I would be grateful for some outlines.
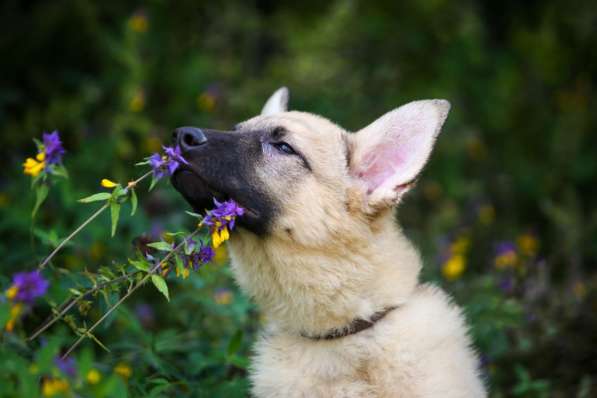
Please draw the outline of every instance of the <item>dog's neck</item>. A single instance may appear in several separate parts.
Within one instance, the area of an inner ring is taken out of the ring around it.
[[[229,245],[236,278],[241,286],[257,303],[267,319],[270,328],[293,334],[321,335],[331,330],[344,328],[356,319],[369,319],[375,314],[389,307],[398,306],[406,302],[416,286],[421,263],[417,252],[391,219],[381,223],[369,239],[357,241],[350,247],[329,247],[325,249],[306,248],[284,240],[269,239],[264,241],[249,233],[236,233]]]

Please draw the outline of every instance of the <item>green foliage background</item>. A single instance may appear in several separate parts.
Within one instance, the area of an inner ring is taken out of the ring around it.
[[[0,170],[0,288],[9,287],[11,273],[32,268],[57,242],[89,215],[91,208],[74,201],[97,190],[101,177],[125,182],[140,174],[132,165],[167,142],[174,126],[193,125],[225,129],[256,114],[272,91],[283,84],[291,89],[291,108],[321,114],[354,131],[391,109],[416,98],[447,98],[453,108],[427,169],[397,214],[407,233],[422,250],[425,261],[424,279],[440,283],[466,310],[492,397],[590,397],[597,392],[597,278],[594,270],[597,263],[597,111],[597,7],[589,0],[569,1],[348,1],[314,2],[237,1],[219,2],[176,1],[121,2],[4,0],[0,5],[0,152],[3,166]],[[100,329],[97,336],[112,350],[109,354],[89,342],[75,355],[80,374],[93,366],[101,371],[104,381],[88,391],[92,396],[246,396],[248,352],[259,325],[259,313],[236,288],[226,265],[210,265],[185,281],[172,281],[170,304],[154,290],[146,287]],[[130,255],[134,237],[193,226],[184,215],[185,203],[164,183],[158,191],[140,196],[141,214],[123,219],[117,239],[109,239],[109,216],[96,222],[59,256],[45,275],[53,282],[47,300],[58,301],[66,296],[71,272],[107,266]],[[65,326],[52,328],[42,343],[24,343],[22,339],[49,314],[50,306],[42,299],[17,332],[0,336],[0,395],[5,396],[37,396],[39,374],[55,372],[49,359],[75,337]],[[68,151],[64,160],[71,178],[55,185],[34,224],[29,217],[34,198],[20,164],[34,153],[32,138],[58,128]],[[512,271],[494,267],[494,245],[526,234],[537,240],[538,250]],[[464,273],[446,281],[441,272],[446,243],[464,235],[469,242]],[[126,382],[112,374],[117,362],[133,364],[133,374]],[[98,297],[89,316],[94,320],[106,306],[106,298]]]

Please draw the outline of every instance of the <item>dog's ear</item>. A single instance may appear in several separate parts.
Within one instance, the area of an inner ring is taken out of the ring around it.
[[[272,115],[277,113],[286,112],[288,109],[289,91],[287,87],[281,87],[272,94],[265,104],[261,112],[261,115]]]
[[[450,108],[449,102],[445,100],[422,100],[406,104],[384,115],[354,135],[351,162],[351,174],[362,182],[363,188],[366,192],[368,208],[373,211],[398,203],[401,197],[412,185],[428,159],[437,136],[446,118]]]

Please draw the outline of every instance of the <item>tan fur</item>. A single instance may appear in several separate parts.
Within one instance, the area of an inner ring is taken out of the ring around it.
[[[238,229],[229,242],[233,270],[239,285],[257,302],[267,321],[262,336],[256,345],[251,374],[254,396],[263,397],[485,397],[485,392],[477,372],[477,359],[471,347],[461,312],[439,288],[419,283],[418,277],[421,266],[419,255],[395,223],[393,207],[371,214],[360,181],[351,174],[345,150],[356,144],[355,137],[324,118],[301,112],[274,113],[244,122],[241,129],[283,126],[291,133],[284,139],[304,154],[311,164],[312,172],[304,173],[291,157],[282,165],[261,168],[260,182],[284,204],[270,234],[264,238]],[[321,335],[333,328],[341,328],[356,318],[366,318],[389,305],[400,305],[371,328],[353,335],[330,341],[315,341],[305,338],[301,334]]]

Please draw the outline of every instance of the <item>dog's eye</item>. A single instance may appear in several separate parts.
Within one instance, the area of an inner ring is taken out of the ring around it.
[[[296,154],[296,153],[292,147],[288,144],[284,142],[278,142],[276,143],[272,143],[272,146],[281,152],[289,155],[293,155]]]

